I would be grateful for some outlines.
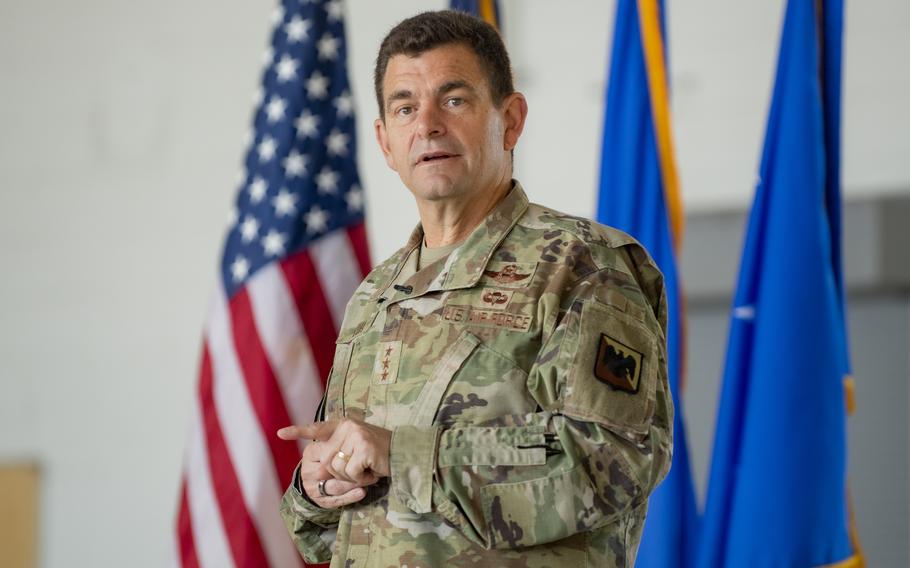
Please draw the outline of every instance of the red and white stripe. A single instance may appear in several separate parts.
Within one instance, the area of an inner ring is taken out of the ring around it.
[[[176,565],[191,568],[304,567],[278,513],[280,501],[300,456],[301,445],[279,440],[274,432],[283,425],[310,423],[319,403],[334,353],[334,344],[347,301],[370,267],[363,224],[325,236],[307,249],[261,269],[228,300],[220,284],[214,296],[205,333],[198,388],[194,401],[191,426],[177,516]]]

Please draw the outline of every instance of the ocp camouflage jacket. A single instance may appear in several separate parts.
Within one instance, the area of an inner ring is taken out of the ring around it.
[[[391,478],[370,488],[365,500],[337,511],[315,507],[294,485],[286,492],[280,512],[307,562],[331,562],[332,568],[467,566],[633,566],[650,493],[670,467],[673,411],[667,380],[665,340],[666,304],[661,275],[644,249],[633,238],[616,230],[530,203],[518,183],[453,254],[416,272],[416,257],[424,233],[418,226],[405,246],[370,273],[349,302],[337,345],[324,408],[325,419],[356,418],[392,430]]]

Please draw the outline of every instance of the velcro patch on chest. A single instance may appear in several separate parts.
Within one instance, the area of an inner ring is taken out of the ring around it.
[[[398,341],[380,342],[374,362],[374,367],[372,377],[372,383],[380,385],[385,385],[394,383],[397,379],[399,368],[400,357],[402,348],[402,341]]]
[[[599,380],[619,390],[631,393],[637,393],[639,385],[643,359],[643,354],[616,340],[605,334],[600,334],[598,350],[594,368],[594,376]]]
[[[506,312],[499,310],[493,310],[478,308],[466,305],[446,305],[443,311],[443,321],[450,323],[456,323],[486,327],[492,327],[527,332],[530,328],[532,321],[532,316]]]
[[[481,308],[495,310],[503,310],[507,308],[513,297],[515,291],[507,290],[489,289],[481,293],[479,299],[473,305]]]
[[[493,286],[512,288],[520,288],[527,287],[531,282],[537,267],[537,263],[523,263],[513,262],[495,261],[489,263],[484,270],[483,274],[482,281]]]

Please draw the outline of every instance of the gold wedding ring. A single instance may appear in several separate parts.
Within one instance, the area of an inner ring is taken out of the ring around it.
[[[336,454],[336,458],[346,462],[351,458],[351,455],[349,455],[339,450]]]

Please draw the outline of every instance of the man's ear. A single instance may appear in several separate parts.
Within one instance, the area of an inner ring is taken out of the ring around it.
[[[388,140],[388,136],[383,119],[377,118],[374,122],[374,129],[377,142],[385,158],[387,164],[392,170],[397,171],[394,162]]]
[[[519,92],[514,92],[507,97],[503,102],[504,134],[503,144],[504,150],[509,151],[514,149],[523,130],[528,111],[528,107],[527,102],[523,94]]]

